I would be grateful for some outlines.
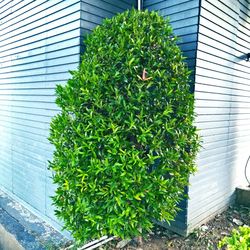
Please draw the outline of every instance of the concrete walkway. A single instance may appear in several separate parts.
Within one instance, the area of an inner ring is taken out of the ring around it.
[[[15,237],[6,231],[4,227],[0,225],[0,249],[5,250],[24,250],[24,249],[18,242]]]
[[[27,229],[8,213],[4,210],[5,209],[0,208],[0,249],[3,250],[21,250],[26,249],[43,250],[47,249],[40,244],[38,240],[33,233],[27,230]]]
[[[52,249],[54,250],[62,248],[59,246],[65,245],[69,240],[65,238],[65,237],[29,211],[21,205],[12,199],[4,193],[0,191],[0,250],[41,250]]]

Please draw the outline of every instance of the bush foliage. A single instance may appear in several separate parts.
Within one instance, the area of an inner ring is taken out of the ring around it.
[[[239,227],[239,230],[234,229],[232,232],[232,234],[230,237],[226,237],[221,240],[218,245],[219,249],[226,247],[226,249],[231,250],[249,250],[250,248],[250,227],[246,226],[243,226]]]
[[[58,85],[56,90],[57,98],[56,102],[61,109],[61,113],[52,120],[50,140],[56,149],[50,167],[54,172],[53,180],[57,185],[56,193],[53,199],[58,217],[64,220],[65,228],[70,229],[77,240],[84,241],[105,235],[113,235],[126,238],[143,234],[152,228],[152,219],[169,221],[174,219],[177,211],[177,204],[183,197],[184,188],[188,183],[189,175],[195,171],[194,161],[199,145],[196,129],[194,125],[194,99],[189,90],[189,71],[179,48],[176,44],[177,39],[174,35],[169,22],[154,12],[130,10],[106,20],[91,33],[85,40],[86,47],[79,69],[75,70],[65,86]]]

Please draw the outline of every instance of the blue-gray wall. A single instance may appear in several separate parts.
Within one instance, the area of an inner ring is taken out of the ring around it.
[[[132,7],[136,7],[137,3],[137,0],[85,0],[81,0],[81,25],[80,23],[81,29],[81,52],[83,52],[84,48],[83,43],[84,37],[92,31],[97,25],[101,24],[103,19],[108,18],[110,18],[116,14],[120,12],[122,12],[127,9],[131,9]]]
[[[203,223],[217,213],[225,208],[234,197],[235,186],[244,184],[244,168],[247,158],[250,153],[250,62],[244,61],[244,55],[250,52],[250,3],[246,0],[201,0],[200,22],[198,40],[198,45],[195,82],[195,97],[196,101],[197,125],[203,138],[203,148],[200,153],[197,160],[198,166],[198,173],[190,179],[191,183],[189,190],[190,199],[188,202],[188,230],[190,231],[194,228]]]
[[[192,69],[191,81],[190,83],[193,88],[194,84],[196,58],[197,42],[198,32],[199,10],[200,0],[145,0],[143,5],[145,9],[153,10],[157,11],[166,18],[170,17],[170,22],[173,28],[174,32],[180,39],[179,45],[181,48],[185,57],[189,67],[191,71]],[[181,234],[185,234],[187,229],[187,209],[188,203],[186,199],[179,205],[182,210],[177,216],[174,222],[171,223],[171,229]]]
[[[190,232],[198,226],[204,223],[213,216],[226,208],[233,199],[235,187],[245,183],[243,172],[245,163],[250,152],[250,63],[244,60],[244,55],[250,52],[250,2],[245,0],[144,0],[144,7],[150,10],[157,10],[165,17],[169,17],[174,30],[175,34],[182,38],[180,45],[187,59],[188,64],[193,73],[190,82],[194,85],[196,102],[195,109],[197,116],[196,122],[203,140],[203,147],[197,159],[198,171],[196,175],[190,177],[190,186],[188,190],[189,200],[182,202],[181,206],[183,210],[172,224],[172,229],[182,234]]]
[[[50,173],[47,169],[47,161],[52,156],[53,148],[47,141],[50,120],[58,111],[55,102],[54,89],[56,84],[66,82],[69,77],[68,71],[79,66],[83,37],[105,18],[131,7],[137,1],[133,0],[56,0],[50,1],[40,0],[34,1],[30,0],[18,1],[5,0],[0,2],[0,169],[0,188],[6,191],[42,217],[52,223],[56,221],[49,196],[53,194],[54,188],[50,179]],[[164,17],[169,16],[176,35],[182,39],[179,43],[187,59],[188,65],[193,72],[191,81],[195,86],[196,109],[197,115],[196,122],[204,141],[203,148],[198,157],[198,173],[190,179],[191,183],[188,192],[191,199],[182,203],[183,210],[171,226],[176,232],[184,233],[205,222],[208,218],[226,207],[233,196],[235,185],[244,182],[243,169],[250,147],[250,81],[250,63],[243,60],[242,56],[250,51],[250,19],[249,0],[144,0],[144,8],[151,10],[159,10]]]
[[[49,127],[51,119],[58,111],[55,101],[54,89],[56,85],[65,83],[70,76],[68,71],[76,69],[80,61],[80,51],[82,43],[82,35],[90,31],[106,17],[110,17],[116,13],[131,7],[134,0],[85,0],[55,0],[51,1],[39,0],[34,0],[17,1],[5,0],[0,2],[0,139],[0,188],[6,191],[40,216],[57,226],[50,197],[54,191],[54,187],[51,183],[50,173],[47,169],[47,164],[53,153],[53,147],[48,143]]]
[[[47,1],[42,0],[34,1],[29,0],[21,1],[13,1],[6,0],[0,2],[0,119],[0,185],[27,205],[45,217],[55,219],[49,196],[53,194],[53,187],[49,178],[50,174],[47,168],[47,162],[51,157],[53,149],[47,140],[50,120],[58,111],[55,102],[54,89],[56,84],[65,82],[69,77],[68,70],[74,69],[79,65],[80,27],[80,0],[60,1],[61,0]]]
[[[143,5],[145,9],[153,10],[158,11],[162,16],[166,18],[170,18],[170,22],[174,30],[175,35],[176,35],[181,39],[179,44],[184,54],[187,58],[187,62],[190,69],[193,70],[193,74],[194,76],[195,63],[197,43],[198,25],[199,15],[199,4],[200,4],[199,0],[145,0]]]

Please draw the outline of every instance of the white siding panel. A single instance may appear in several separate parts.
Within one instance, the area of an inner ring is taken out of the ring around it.
[[[244,60],[244,54],[249,53],[250,44],[249,40],[250,22],[250,5],[248,1],[218,0],[201,0],[201,6],[196,69],[195,97],[196,101],[195,107],[197,115],[196,123],[203,138],[203,147],[197,159],[198,169],[198,173],[190,178],[191,186],[189,190],[188,215],[188,219],[189,231],[202,224],[210,217],[224,209],[232,200],[234,192],[236,186],[244,183],[243,170],[245,163],[250,152],[250,64]]]

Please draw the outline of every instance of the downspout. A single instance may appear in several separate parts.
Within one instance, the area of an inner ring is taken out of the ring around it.
[[[143,5],[142,1],[144,0],[138,0],[137,5],[139,11],[142,10],[143,6]]]

